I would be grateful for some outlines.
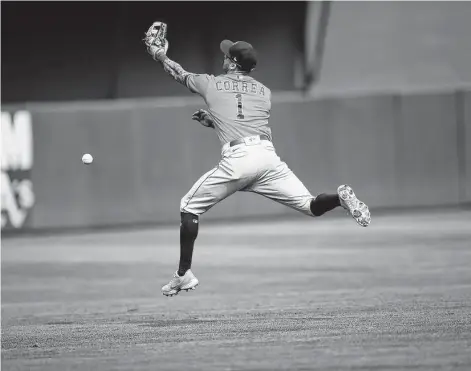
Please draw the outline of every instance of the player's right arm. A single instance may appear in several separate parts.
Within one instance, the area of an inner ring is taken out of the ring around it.
[[[214,123],[214,121],[210,114],[206,110],[202,109],[200,109],[194,113],[192,117],[192,119],[197,121],[201,124],[206,127],[215,128]]]

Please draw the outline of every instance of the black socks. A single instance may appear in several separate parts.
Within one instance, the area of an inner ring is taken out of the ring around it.
[[[340,206],[340,200],[338,194],[326,194],[324,193],[319,195],[311,201],[310,208],[312,213],[316,216],[320,216],[336,207]]]
[[[181,213],[180,238],[180,259],[178,273],[179,276],[183,276],[187,270],[191,268],[194,247],[194,243],[198,235],[199,219],[198,215],[187,213]],[[321,194],[311,201],[310,208],[313,215],[320,216],[336,207],[340,206],[339,196],[336,194]]]
[[[187,270],[191,268],[192,259],[194,244],[198,234],[198,226],[199,220],[198,216],[193,214],[187,213],[181,213],[180,238],[180,259],[178,273],[179,276],[183,276]]]

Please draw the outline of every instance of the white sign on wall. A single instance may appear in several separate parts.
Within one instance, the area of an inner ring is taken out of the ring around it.
[[[33,142],[32,119],[30,112],[26,111],[18,111],[14,113],[4,112],[1,113],[1,225],[2,229],[19,229],[23,227],[30,211],[34,204],[35,199],[31,177],[31,171],[33,164]]]

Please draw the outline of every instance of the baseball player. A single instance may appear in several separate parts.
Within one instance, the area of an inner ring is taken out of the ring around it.
[[[223,74],[216,76],[205,74],[196,74],[185,71],[180,65],[167,57],[168,43],[165,39],[163,43],[148,44],[148,52],[175,80],[203,98],[208,106],[207,110],[201,109],[194,113],[192,118],[203,125],[214,129],[222,145],[221,159],[218,165],[201,177],[181,200],[180,207],[181,218],[180,233],[180,258],[179,267],[171,281],[162,288],[162,293],[167,296],[177,295],[181,290],[189,291],[196,288],[199,282],[191,270],[192,259],[194,244],[198,234],[199,216],[227,197],[238,191],[254,192],[299,211],[309,216],[319,216],[339,206],[344,207],[358,224],[366,228],[371,222],[369,207],[358,199],[350,186],[346,185],[339,186],[336,193],[313,196],[285,163],[277,155],[272,140],[272,134],[268,124],[271,106],[271,90],[250,75],[257,63],[256,54],[251,44],[243,41],[232,42],[226,39],[219,44],[223,55]]]

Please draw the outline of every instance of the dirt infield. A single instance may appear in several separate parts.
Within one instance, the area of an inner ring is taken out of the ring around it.
[[[160,295],[160,287],[170,279],[178,259],[178,227],[150,230],[4,239],[2,243],[2,370],[104,370],[405,370],[471,370],[471,213],[467,210],[442,212],[386,215],[374,218],[370,228],[360,228],[349,218],[303,219],[260,223],[205,226],[203,217],[192,269],[201,282],[197,290],[169,298]]]

